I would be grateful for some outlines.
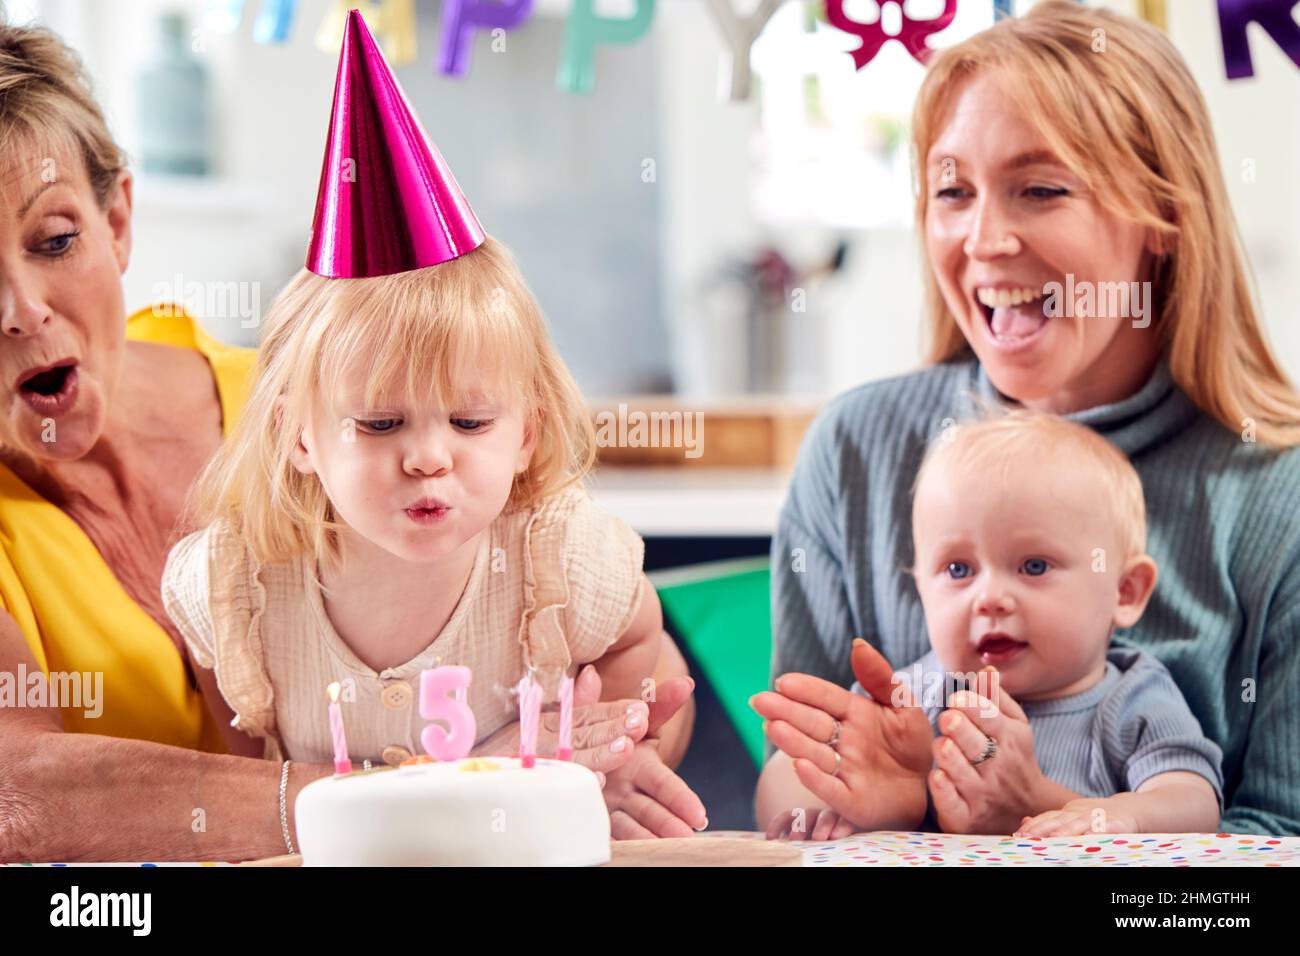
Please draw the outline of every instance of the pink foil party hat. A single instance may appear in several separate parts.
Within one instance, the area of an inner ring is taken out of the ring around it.
[[[457,258],[482,244],[486,235],[443,159],[421,125],[357,9],[348,13],[338,68],[328,140],[323,163],[306,268],[319,275],[332,278],[376,277],[418,269]]]

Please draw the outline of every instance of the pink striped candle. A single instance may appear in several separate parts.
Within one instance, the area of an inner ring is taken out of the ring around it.
[[[339,682],[334,682],[327,686],[327,692],[330,699],[329,712],[329,719],[334,751],[334,766],[336,774],[347,774],[352,772],[352,765],[349,758],[341,710],[338,702],[341,686]]]
[[[571,743],[573,711],[573,703],[574,681],[573,677],[565,676],[561,684],[560,693],[560,720],[557,756],[561,760],[572,760],[573,754]]]
[[[542,698],[542,690],[539,684],[529,676],[525,676],[519,683],[518,688],[520,708],[520,757],[523,768],[532,768],[535,764],[536,750]]]

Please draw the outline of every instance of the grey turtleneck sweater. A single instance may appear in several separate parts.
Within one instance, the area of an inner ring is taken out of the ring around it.
[[[1244,440],[1198,409],[1172,379],[1162,361],[1146,385],[1128,399],[1063,416],[1091,427],[1128,455],[1142,478],[1148,510],[1148,551],[1159,564],[1159,581],[1140,623],[1116,634],[1116,642],[1142,648],[1168,667],[1207,737],[1223,749],[1223,831],[1300,835],[1300,447],[1280,453]],[[854,682],[849,660],[851,640],[860,635],[879,649],[896,669],[912,663],[930,651],[922,606],[911,578],[902,569],[912,563],[910,487],[928,442],[946,422],[971,417],[970,394],[1000,398],[977,360],[965,358],[855,388],[830,402],[806,435],[772,547],[774,676],[796,670],[849,686]]]

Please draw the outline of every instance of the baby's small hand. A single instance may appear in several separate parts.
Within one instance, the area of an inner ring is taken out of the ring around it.
[[[947,709],[937,722],[940,734],[933,739],[932,748],[935,765],[929,775],[929,786],[939,827],[946,832],[1004,834],[1029,814],[1041,813],[1044,805],[1040,796],[1045,779],[1036,759],[1032,730],[1022,709],[1005,690],[997,687],[997,706],[988,698],[971,691],[959,691],[949,696]]]
[[[853,824],[830,808],[797,808],[777,814],[767,828],[766,838],[770,840],[819,841],[843,839],[855,831]]]
[[[1069,802],[1059,810],[1049,811],[1023,820],[1013,836],[1030,836],[1041,837],[1085,835],[1103,833],[1132,833],[1138,831],[1136,820],[1127,813],[1117,811],[1103,799],[1083,798]]]
[[[1089,814],[1081,811],[1061,809],[1040,814],[1032,819],[1027,816],[1013,835],[1017,837],[1042,837],[1083,835],[1091,833],[1091,819]]]
[[[614,839],[650,839],[658,837],[688,837],[707,827],[707,818],[704,806],[698,797],[678,775],[665,765],[659,754],[659,737],[651,736],[636,746],[632,758],[608,774],[604,788],[605,801],[610,814],[611,834]]]

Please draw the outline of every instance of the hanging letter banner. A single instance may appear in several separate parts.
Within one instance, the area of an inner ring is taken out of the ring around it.
[[[562,57],[557,77],[557,87],[572,92],[590,92],[594,87],[595,74],[594,59],[596,47],[601,44],[631,44],[647,32],[653,19],[655,0],[635,0],[635,10],[631,18],[615,19],[597,16],[594,11],[594,0],[575,0],[567,23]]]
[[[336,56],[341,46],[348,12],[354,8],[359,10],[367,27],[378,41],[390,65],[402,65],[414,61],[417,56],[417,24],[414,0],[337,0],[320,24],[315,39],[317,49]]]
[[[253,27],[253,40],[259,44],[276,43],[284,43],[288,38],[292,25],[298,0],[263,0],[262,7]]]
[[[1247,24],[1253,21],[1258,24],[1291,59],[1300,68],[1300,28],[1292,18],[1291,11],[1297,0],[1218,0],[1219,22],[1227,79],[1236,79],[1254,76],[1254,71],[1246,31]]]
[[[732,0],[709,0],[709,5],[730,53],[730,68],[724,94],[732,100],[743,100],[748,98],[751,84],[751,72],[749,58],[750,50],[754,42],[783,0],[763,0],[753,14],[746,18],[738,17],[732,7]]]
[[[489,0],[443,0],[439,68],[445,75],[464,76],[468,70],[471,47],[475,33],[480,30],[514,29],[531,15],[534,0],[502,0],[496,3]]]

